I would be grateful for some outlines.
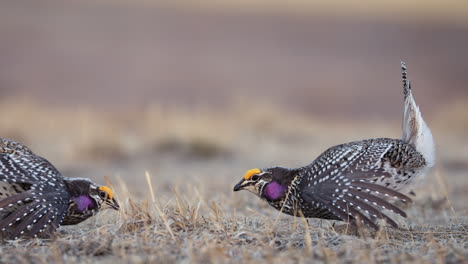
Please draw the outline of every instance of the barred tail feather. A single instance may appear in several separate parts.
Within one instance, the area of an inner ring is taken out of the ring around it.
[[[420,111],[413,97],[411,89],[411,82],[407,78],[407,68],[405,63],[401,62],[402,75],[403,83],[404,99],[403,128],[403,133],[402,140],[414,146],[425,158],[428,167],[434,166],[435,162],[435,146],[431,130],[429,128],[423,119]]]

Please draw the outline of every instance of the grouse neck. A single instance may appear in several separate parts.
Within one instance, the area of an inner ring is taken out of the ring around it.
[[[277,200],[283,197],[284,197],[287,187],[282,185],[279,183],[275,181],[272,181],[265,186],[263,193],[263,195],[266,199],[271,200]]]

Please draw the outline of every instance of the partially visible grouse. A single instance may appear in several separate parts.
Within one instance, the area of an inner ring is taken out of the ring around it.
[[[359,141],[335,146],[327,150],[309,165],[301,168],[293,169],[278,167],[249,170],[238,184],[234,187],[234,191],[247,190],[266,200],[270,205],[286,214],[299,216],[301,212],[306,217],[347,221],[355,225],[357,220],[377,230],[379,220],[384,220],[393,227],[397,227],[397,223],[384,213],[384,209],[392,211],[406,218],[406,213],[390,202],[394,200],[400,200],[405,203],[411,202],[410,198],[400,192],[408,192],[408,187],[420,182],[435,162],[435,151],[433,138],[430,130],[424,121],[412,95],[410,82],[407,80],[406,65],[402,62],[404,96],[405,100],[403,123],[403,139],[380,138]]]
[[[50,237],[60,225],[70,225],[77,224],[87,219],[100,210],[107,208],[119,209],[119,205],[115,199],[112,190],[106,186],[98,186],[88,179],[80,178],[64,178],[56,168],[43,158],[36,155],[26,147],[12,140],[0,138],[0,237],[6,239],[16,239],[20,237]]]

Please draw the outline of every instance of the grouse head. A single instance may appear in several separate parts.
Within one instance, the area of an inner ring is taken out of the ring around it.
[[[115,198],[112,190],[107,186],[99,186],[94,183],[88,179],[76,178],[69,178],[65,180],[65,181],[72,199],[76,206],[75,210],[79,212],[77,213],[84,212],[89,210],[96,211],[111,208],[117,210],[119,209],[119,205]]]
[[[270,168],[260,169],[256,168],[247,171],[239,183],[234,186],[234,191],[246,190],[251,192],[255,194],[261,198],[271,201],[278,200],[284,198],[289,187],[297,172],[293,170],[287,168],[279,167],[272,167]]]

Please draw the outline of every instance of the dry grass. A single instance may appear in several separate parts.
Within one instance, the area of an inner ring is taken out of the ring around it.
[[[241,105],[223,113],[217,113],[204,109],[171,109],[154,106],[146,109],[108,112],[91,108],[73,109],[46,106],[27,101],[10,100],[0,104],[0,135],[19,140],[30,146],[35,152],[47,157],[67,176],[90,177],[103,184],[103,175],[109,175],[123,209],[119,212],[106,212],[78,226],[61,228],[60,233],[52,241],[30,240],[7,242],[0,249],[0,262],[69,263],[153,262],[234,263],[267,262],[271,263],[324,262],[366,263],[373,262],[395,263],[408,262],[439,263],[458,263],[468,259],[468,212],[465,202],[467,198],[468,145],[465,137],[468,127],[458,124],[465,121],[467,105],[462,103],[429,120],[438,144],[439,164],[423,186],[418,188],[415,203],[409,211],[409,219],[400,219],[403,228],[399,230],[388,229],[372,234],[357,234],[342,224],[312,219],[306,220],[281,215],[249,193],[233,193],[231,189],[245,169],[272,165],[299,166],[309,162],[328,146],[352,140],[378,136],[399,137],[399,123],[340,121],[326,121],[311,117],[295,116],[270,107],[247,108]]]

